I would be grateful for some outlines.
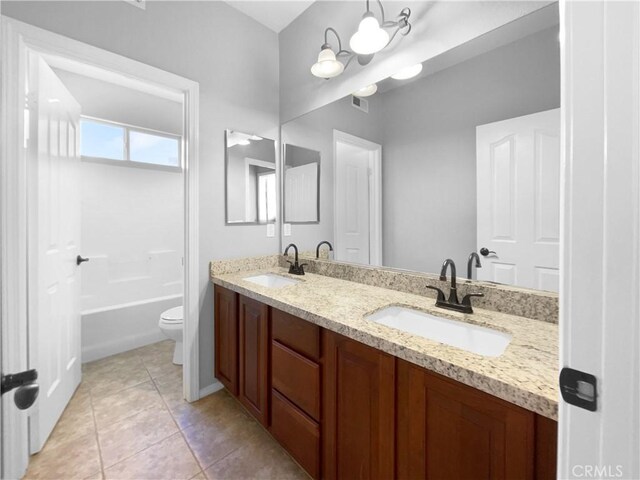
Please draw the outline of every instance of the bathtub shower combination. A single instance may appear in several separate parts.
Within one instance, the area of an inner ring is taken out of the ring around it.
[[[82,355],[84,363],[170,338],[177,342],[173,363],[182,364],[182,268],[181,253],[174,251],[154,251],[122,263],[110,262],[107,256],[90,256],[90,261],[83,266],[82,279]]]
[[[83,265],[81,281],[82,341],[82,361],[87,362],[169,338],[181,341],[182,325],[180,312],[172,309],[182,305],[184,236],[182,175],[178,172],[127,167],[83,161],[81,165],[82,183],[82,251],[91,260]],[[178,352],[175,357],[181,361],[182,354]]]

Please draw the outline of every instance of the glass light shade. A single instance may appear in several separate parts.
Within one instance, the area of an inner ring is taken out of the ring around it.
[[[420,63],[407,67],[399,71],[395,74],[390,77],[397,80],[404,80],[412,78],[418,75],[422,70],[424,66]]]
[[[358,90],[352,94],[353,96],[360,97],[367,97],[373,95],[377,90],[377,84],[373,84],[369,85]]]
[[[383,49],[389,43],[389,36],[387,32],[381,28],[377,19],[371,14],[366,14],[359,24],[358,31],[350,38],[350,46],[353,51],[358,54],[365,55],[373,54]]]
[[[336,59],[335,53],[329,48],[323,48],[318,55],[318,60],[311,68],[311,72],[314,76],[327,79],[328,78],[332,78],[341,74],[344,70],[344,65]]]

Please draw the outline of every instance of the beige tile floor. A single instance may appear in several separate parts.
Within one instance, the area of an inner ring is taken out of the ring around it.
[[[173,342],[165,341],[84,365],[82,382],[42,451],[32,457],[25,479],[192,479],[305,479],[309,478],[286,453],[240,405],[225,391],[220,391],[191,404],[182,399],[182,369],[172,364]]]

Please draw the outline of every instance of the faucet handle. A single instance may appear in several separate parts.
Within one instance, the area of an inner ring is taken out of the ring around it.
[[[484,293],[469,293],[463,297],[462,302],[461,304],[464,305],[471,306],[471,303],[470,298],[473,297],[483,297],[485,296]]]
[[[429,285],[426,285],[426,288],[434,290],[437,292],[437,301],[440,302],[444,302],[445,300],[445,295],[443,291],[437,287]]]

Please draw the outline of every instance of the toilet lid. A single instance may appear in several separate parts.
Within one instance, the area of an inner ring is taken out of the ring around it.
[[[170,323],[178,323],[183,321],[183,306],[178,306],[165,311],[161,314],[161,318],[163,322]]]

